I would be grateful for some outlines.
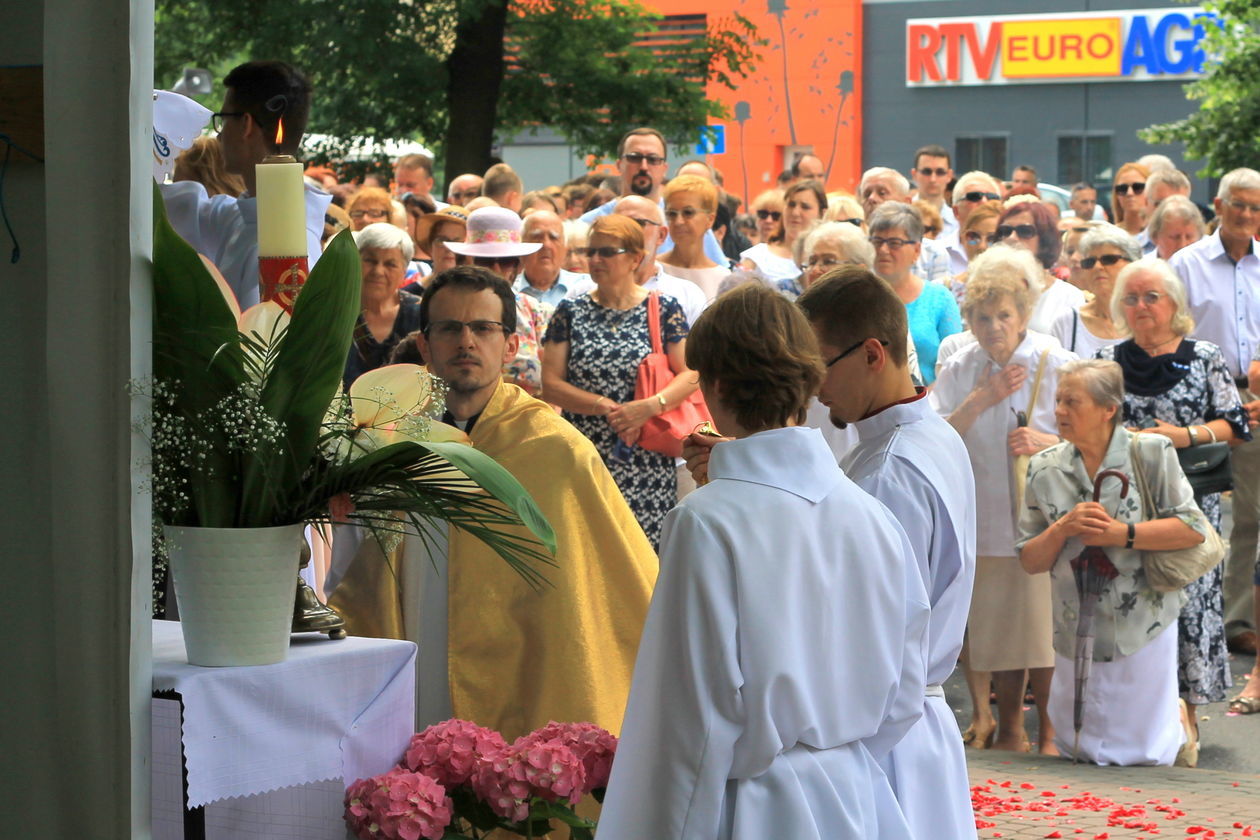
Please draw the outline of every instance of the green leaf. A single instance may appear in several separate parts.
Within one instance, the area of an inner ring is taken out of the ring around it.
[[[241,498],[242,511],[238,525],[245,528],[281,524],[275,520],[284,489],[294,486],[311,461],[328,406],[340,387],[356,319],[360,311],[361,272],[358,251],[348,229],[332,239],[311,272],[294,305],[293,315],[267,375],[260,401],[269,414],[284,425],[286,441],[278,458],[258,457],[248,460]]]

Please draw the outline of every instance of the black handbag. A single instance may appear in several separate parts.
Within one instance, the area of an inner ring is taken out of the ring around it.
[[[1232,489],[1232,473],[1230,455],[1230,445],[1222,442],[1213,442],[1175,450],[1182,469],[1194,492],[1196,498]]]

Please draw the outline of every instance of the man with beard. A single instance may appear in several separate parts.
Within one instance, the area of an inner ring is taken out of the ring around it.
[[[539,567],[549,584],[536,591],[480,539],[447,525],[429,536],[434,549],[426,554],[422,537],[408,536],[387,565],[375,540],[365,540],[330,598],[355,634],[417,641],[417,728],[456,716],[499,730],[509,740],[552,721],[590,721],[617,734],[628,694],[637,646],[657,572],[657,557],[592,443],[547,405],[502,379],[501,368],[516,354],[515,297],[503,278],[481,266],[458,266],[434,276],[422,297],[420,347],[431,372],[447,385],[445,422],[467,433],[472,445],[507,468],[532,496],[556,533],[555,565]]]
[[[665,183],[668,166],[666,141],[658,130],[648,127],[639,127],[624,134],[618,148],[618,170],[621,187],[620,198],[635,195],[647,198],[664,208],[661,191]],[[705,255],[718,265],[728,265],[729,261],[724,255],[712,231],[707,231],[704,238]],[[614,198],[581,216],[580,220],[589,225],[600,217],[613,213],[619,198]],[[673,242],[666,235],[657,253],[673,250]]]

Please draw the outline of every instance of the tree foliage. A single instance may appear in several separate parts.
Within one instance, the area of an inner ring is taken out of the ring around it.
[[[1226,22],[1222,27],[1208,26],[1203,45],[1208,56],[1207,75],[1185,86],[1188,100],[1200,102],[1198,110],[1182,120],[1152,126],[1139,132],[1140,139],[1153,144],[1185,142],[1187,158],[1205,161],[1201,175],[1220,175],[1239,166],[1255,166],[1260,157],[1260,50],[1260,0],[1205,0],[1201,6]]]
[[[759,44],[753,24],[739,15],[712,21],[700,37],[673,37],[658,28],[662,18],[634,0],[345,0],[156,0],[155,71],[160,85],[172,83],[184,66],[204,66],[220,72],[246,57],[285,59],[304,69],[316,90],[308,130],[338,138],[333,146],[315,151],[322,159],[342,155],[356,139],[419,139],[439,152],[465,160],[489,159],[489,138],[468,136],[450,124],[451,112],[467,114],[470,101],[502,139],[539,125],[557,130],[581,151],[606,154],[629,125],[652,124],[671,137],[690,137],[711,118],[725,116],[720,104],[705,97],[705,85],[711,81],[731,87],[754,68]],[[478,34],[495,31],[496,20],[503,22],[503,73],[496,90],[474,74],[455,72],[461,56],[486,50]],[[652,37],[653,50],[635,46],[646,36]],[[209,97],[216,108],[221,92]]]

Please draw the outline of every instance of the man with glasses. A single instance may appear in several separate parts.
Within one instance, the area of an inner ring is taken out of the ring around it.
[[[953,200],[952,209],[960,227],[965,224],[972,210],[984,203],[1001,201],[1002,186],[996,178],[982,171],[974,170],[964,174],[957,179],[952,195]],[[966,271],[968,262],[966,252],[959,240],[958,234],[938,238],[938,242],[946,249],[950,259],[950,270],[954,276]]]
[[[536,567],[548,584],[534,590],[487,545],[461,529],[444,527],[425,540],[409,535],[398,555],[401,569],[387,567],[374,540],[365,540],[331,598],[356,633],[406,638],[416,642],[417,729],[453,717],[474,720],[514,738],[551,721],[588,721],[618,733],[629,690],[637,647],[657,573],[657,557],[592,443],[546,404],[501,379],[501,370],[517,354],[515,295],[499,275],[479,266],[458,266],[434,277],[422,296],[419,344],[430,371],[447,385],[445,421],[466,433],[473,447],[496,460],[523,484],[556,533],[554,564]],[[559,680],[549,662],[565,671]]]
[[[526,217],[523,222],[522,239],[526,244],[539,244],[538,250],[522,258],[522,272],[513,285],[514,292],[528,295],[553,307],[562,300],[590,290],[594,285],[589,276],[569,271],[563,268],[568,251],[563,222],[556,213],[546,210],[539,210]]]
[[[1168,262],[1184,282],[1195,325],[1194,337],[1212,342],[1220,348],[1244,404],[1254,413],[1260,396],[1250,390],[1246,378],[1248,365],[1260,344],[1260,251],[1254,238],[1260,231],[1260,171],[1240,167],[1222,177],[1214,204],[1221,223],[1216,232],[1174,253]],[[1224,581],[1226,636],[1232,650],[1255,654],[1259,620],[1253,612],[1259,606],[1260,578],[1256,578],[1257,533],[1260,528],[1260,444],[1254,441],[1237,446],[1232,450],[1233,486],[1233,523]],[[1260,698],[1260,680],[1251,680],[1243,696]],[[1253,709],[1260,711],[1260,700]]]
[[[923,201],[933,206],[942,217],[942,230],[937,237],[938,241],[944,241],[949,237],[957,238],[959,223],[945,199],[946,188],[954,176],[949,152],[940,145],[931,144],[921,147],[915,154],[911,177],[917,187],[917,192],[913,199]]]
[[[464,173],[452,180],[448,188],[448,201],[452,204],[459,206],[465,206],[471,201],[482,194],[483,178],[479,175],[471,173]]]
[[[228,171],[245,179],[246,191],[238,199],[225,195],[208,196],[204,185],[190,180],[160,185],[170,224],[181,236],[216,265],[232,289],[242,310],[260,301],[257,237],[256,165],[269,155],[296,153],[307,124],[311,91],[309,82],[294,66],[278,61],[254,61],[235,67],[223,80],[225,92],[221,110],[212,116]],[[309,185],[305,187],[305,224],[309,265],[312,269],[320,256],[325,213],[332,196]]]

